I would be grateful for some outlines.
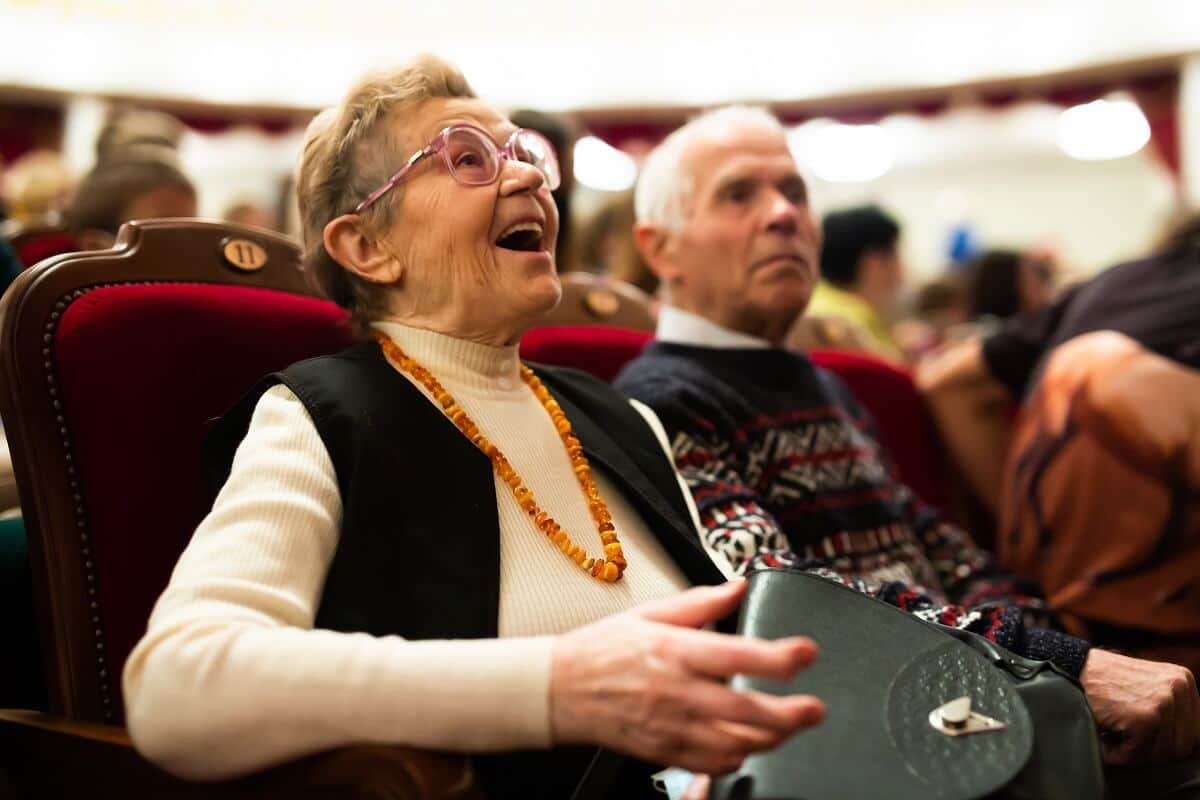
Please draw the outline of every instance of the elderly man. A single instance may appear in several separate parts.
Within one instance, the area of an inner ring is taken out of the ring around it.
[[[778,345],[809,300],[816,278],[820,238],[806,191],[778,120],[763,110],[735,106],[707,113],[672,134],[647,160],[637,188],[635,239],[648,264],[660,277],[666,292],[656,341],[617,378],[617,388],[654,408],[669,432],[677,465],[697,501],[708,543],[746,571],[768,564],[818,570],[930,619],[975,630],[1026,656],[1048,659],[1079,676],[1104,735],[1105,758],[1113,764],[1159,763],[1186,758],[1195,750],[1200,724],[1200,706],[1192,673],[1175,665],[1142,661],[1097,649],[1066,634],[1030,623],[1045,610],[1030,588],[1001,573],[967,535],[942,521],[890,475],[884,451],[872,435],[866,414],[838,378]]]

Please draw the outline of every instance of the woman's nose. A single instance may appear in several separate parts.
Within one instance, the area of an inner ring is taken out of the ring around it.
[[[503,163],[500,180],[502,196],[526,191],[534,192],[545,186],[545,177],[539,168],[514,158],[506,158]]]

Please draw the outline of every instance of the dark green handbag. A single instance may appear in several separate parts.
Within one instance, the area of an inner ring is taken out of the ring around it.
[[[738,631],[744,635],[772,639],[795,635],[811,636],[821,648],[817,661],[788,683],[740,677],[732,685],[779,695],[797,693],[814,694],[824,701],[828,712],[822,725],[796,735],[772,752],[749,757],[739,771],[714,782],[713,800],[819,800],[875,798],[894,800],[964,800],[987,797],[1015,800],[1102,800],[1105,786],[1098,739],[1090,708],[1078,683],[1049,663],[1021,658],[977,635],[928,623],[883,602],[812,574],[769,570],[752,575],[741,612]],[[964,726],[944,704],[969,695],[976,716]],[[963,730],[987,726],[986,718],[1004,727],[962,735]]]

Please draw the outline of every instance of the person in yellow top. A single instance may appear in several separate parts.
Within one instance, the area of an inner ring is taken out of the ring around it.
[[[812,316],[840,318],[857,327],[869,349],[876,354],[894,361],[903,360],[902,352],[893,339],[885,321],[892,309],[903,280],[903,269],[898,252],[900,228],[896,220],[875,206],[863,206],[830,213],[822,220],[823,244],[820,259],[821,280],[814,291],[807,313]]]

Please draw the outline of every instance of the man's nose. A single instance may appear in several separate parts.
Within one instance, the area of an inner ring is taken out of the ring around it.
[[[768,231],[789,235],[794,235],[799,229],[799,212],[795,204],[779,192],[775,192],[772,196],[770,201],[771,205],[768,218]]]

